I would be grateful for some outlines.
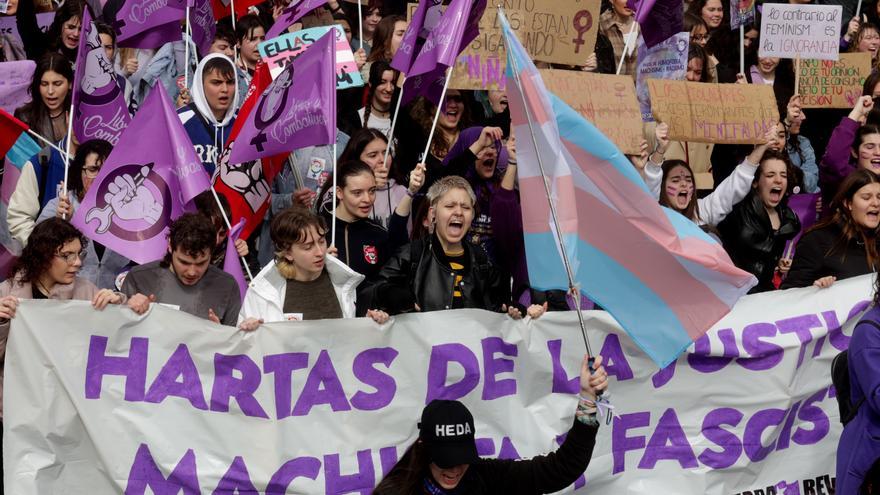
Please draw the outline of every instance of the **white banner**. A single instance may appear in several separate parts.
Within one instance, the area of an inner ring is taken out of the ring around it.
[[[759,57],[768,57],[837,60],[839,56],[839,43],[842,7],[838,5],[820,5],[767,3],[763,5],[760,35]]]
[[[156,305],[145,318],[119,307],[96,313],[84,302],[23,301],[13,322],[6,361],[4,443],[5,484],[8,494],[368,493],[416,437],[418,417],[425,403],[435,397],[462,399],[474,413],[480,454],[485,456],[526,457],[553,450],[571,424],[576,404],[572,392],[584,347],[574,313],[549,313],[537,321],[518,321],[475,309],[400,316],[381,328],[368,319],[270,324],[249,335]],[[610,427],[603,424],[587,474],[574,485],[579,493],[650,494],[830,494],[840,425],[830,380],[830,359],[848,344],[852,324],[872,293],[869,277],[839,281],[830,289],[807,288],[746,297],[711,332],[671,366],[659,372],[604,312],[586,313],[591,343],[606,359],[617,416]]]

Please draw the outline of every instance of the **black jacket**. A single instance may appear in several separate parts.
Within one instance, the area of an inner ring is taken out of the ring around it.
[[[572,484],[586,469],[591,459],[598,427],[586,425],[576,420],[562,445],[553,453],[524,460],[481,459],[470,466],[454,492],[472,495],[488,494],[527,495],[550,493],[559,491]],[[379,490],[373,491],[373,495],[412,495]],[[396,470],[392,470],[388,476],[394,476]],[[420,486],[416,494],[424,493]],[[430,476],[426,471],[425,476]]]
[[[799,233],[801,227],[799,219],[792,209],[783,204],[777,207],[780,219],[780,227],[775,232],[772,228],[769,217],[761,199],[756,193],[750,192],[718,226],[724,247],[736,266],[755,275],[759,283],[750,292],[774,290],[772,282],[775,269],[783,253],[786,242]]]
[[[372,290],[373,306],[393,314],[405,309],[399,302],[393,299],[400,289],[406,290],[423,311],[431,311],[449,309],[453,307],[454,274],[450,267],[439,259],[432,248],[432,242],[439,242],[433,235],[425,239],[416,240],[402,247],[385,265],[379,273],[379,280]],[[502,305],[510,303],[509,283],[503,279],[484,251],[477,246],[467,243],[463,243],[465,255],[468,259],[467,269],[460,284],[464,308],[475,308],[498,312],[502,310]]]
[[[860,240],[855,240],[843,245],[839,242],[843,235],[841,228],[836,225],[832,225],[807,232],[798,242],[793,263],[788,275],[782,284],[781,289],[811,286],[815,280],[827,276],[835,276],[838,280],[871,273],[875,271],[868,264],[866,251],[864,246]],[[875,237],[872,242],[877,242]]]

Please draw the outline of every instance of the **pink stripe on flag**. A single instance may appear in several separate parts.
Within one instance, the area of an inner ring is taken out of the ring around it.
[[[520,194],[523,205],[527,204],[529,208],[523,208],[523,228],[525,233],[539,233],[550,232],[551,214],[542,178],[539,176],[520,179]],[[577,206],[575,198],[575,188],[571,175],[556,178],[557,191],[556,206],[560,228],[563,233],[575,233],[578,229],[578,223]]]
[[[534,125],[539,126],[552,119],[546,110],[550,107],[548,101],[546,107],[537,103],[545,103],[545,99],[541,97],[545,95],[539,75],[535,74],[523,73],[521,78],[522,88],[526,102],[533,103],[529,107]],[[551,120],[555,120],[555,117]]]
[[[11,196],[15,189],[18,181],[21,174],[21,170],[7,160],[5,168],[3,181],[0,187],[0,200],[7,205],[9,204]]]
[[[581,211],[587,212],[580,224],[579,235],[581,239],[625,267],[669,306],[678,317],[683,327],[692,339],[698,338],[722,317],[730,311],[729,307],[701,282],[693,278],[666,248],[646,236],[639,228],[621,219],[619,215],[593,196],[581,190],[576,190],[576,199]],[[700,300],[699,306],[694,304],[695,298]],[[584,267],[588,272],[590,267]]]

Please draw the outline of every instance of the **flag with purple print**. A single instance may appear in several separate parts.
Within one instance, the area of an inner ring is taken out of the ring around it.
[[[260,97],[253,112],[248,115],[231,151],[230,162],[236,164],[288,152],[308,146],[329,144],[335,142],[336,132],[336,38],[335,31],[331,29],[316,42],[310,46],[278,75]]]
[[[162,257],[167,247],[166,231],[171,222],[189,209],[188,203],[198,194],[208,189],[211,182],[162,85],[157,83],[152,89],[135,117],[123,133],[71,220],[86,236],[139,263],[145,263]]]
[[[248,288],[248,284],[244,275],[242,267],[242,262],[235,247],[235,243],[239,238],[240,234],[246,223],[246,219],[242,218],[228,233],[227,244],[225,254],[223,270],[233,276],[239,286],[241,299],[244,300]]]
[[[516,134],[524,233],[530,282],[536,289],[566,289],[569,283],[557,239],[563,239],[575,281],[586,295],[611,313],[637,344],[662,368],[676,359],[679,354],[731,310],[736,301],[758,282],[752,275],[737,268],[720,245],[684,216],[660,206],[630,162],[610,141],[580,115],[547,91],[537,70],[505,19],[500,15],[508,54],[507,79],[509,100],[513,130]],[[538,160],[540,155],[557,214],[559,231],[553,221]]]
[[[436,69],[438,65],[449,67],[454,66],[457,58],[462,50],[479,34],[479,22],[486,8],[487,0],[452,0],[437,24],[431,31],[411,67],[407,75],[411,77],[430,72]]]
[[[117,42],[120,47],[149,48],[156,48],[167,42],[182,40],[182,30],[179,23],[185,16],[182,3],[165,0],[125,0],[112,22],[112,26],[117,34]]]
[[[199,54],[203,57],[208,55],[216,33],[216,21],[213,16],[213,12],[210,0],[195,0],[190,6],[191,10],[190,15],[190,27],[192,35],[192,41],[197,46]]]
[[[439,18],[442,0],[420,0],[404,35],[390,65],[399,71],[405,74],[409,73],[413,62],[423,46],[427,37]],[[434,25],[431,24],[432,18]]]
[[[681,0],[627,0],[627,7],[635,11],[635,19],[639,25],[639,29],[647,47],[650,48],[662,42],[677,33],[683,31],[683,12]]]
[[[283,10],[281,15],[275,22],[266,35],[265,39],[271,39],[283,34],[293,24],[305,15],[316,8],[325,4],[329,0],[295,0]]]
[[[79,49],[77,57],[74,84],[74,93],[75,109],[73,117],[73,130],[79,143],[94,139],[103,139],[116,146],[122,132],[130,122],[130,118],[125,100],[123,89],[119,86],[112,63],[107,57],[97,29],[93,21],[88,8],[86,8],[83,15]]]

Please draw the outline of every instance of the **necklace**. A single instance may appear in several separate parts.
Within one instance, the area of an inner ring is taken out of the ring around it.
[[[372,109],[372,113],[381,118],[386,118],[390,116],[390,110],[386,110],[384,111],[380,109],[378,109],[375,105],[371,104]]]
[[[60,117],[66,113],[66,110],[63,110],[58,113],[58,114],[53,116],[51,113],[49,113],[50,119],[56,119]]]

